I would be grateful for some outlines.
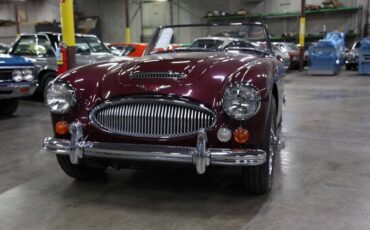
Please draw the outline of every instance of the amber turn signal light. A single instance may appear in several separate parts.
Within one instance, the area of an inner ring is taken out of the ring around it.
[[[67,134],[69,130],[69,126],[68,122],[64,121],[60,121],[58,122],[57,122],[55,126],[55,130],[57,134],[63,135]]]
[[[248,130],[240,127],[233,132],[233,137],[235,141],[236,142],[240,144],[244,144],[248,141],[250,136]]]

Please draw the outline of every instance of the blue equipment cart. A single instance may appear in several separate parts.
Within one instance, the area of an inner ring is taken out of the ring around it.
[[[319,41],[318,44],[309,48],[309,68],[308,73],[312,75],[335,75],[339,73],[342,67],[344,60],[345,43],[344,38],[344,33],[334,32],[329,32],[324,39]]]
[[[358,70],[359,74],[368,75],[370,74],[370,37],[366,37],[361,40],[361,45],[359,51],[359,66]]]

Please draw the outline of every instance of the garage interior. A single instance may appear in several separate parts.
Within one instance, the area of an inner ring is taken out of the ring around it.
[[[366,44],[366,38],[370,36],[368,27],[370,0],[343,0],[339,1],[309,0],[302,1],[291,0],[181,0],[158,1],[154,0],[66,0],[62,1],[44,0],[24,0],[20,1],[0,0],[0,44],[11,48],[22,34],[34,34],[42,32],[61,33],[61,5],[69,1],[73,3],[75,31],[80,34],[95,34],[105,45],[123,43],[148,43],[157,27],[164,25],[261,22],[267,25],[271,42],[298,44],[302,42],[300,35],[301,16],[305,16],[305,30],[301,58],[299,65],[288,69],[283,77],[286,101],[283,110],[283,121],[275,164],[272,191],[262,195],[246,194],[238,182],[241,177],[228,168],[210,169],[203,175],[198,175],[191,167],[170,167],[108,168],[104,177],[91,181],[77,181],[65,175],[59,166],[55,156],[44,150],[42,144],[45,137],[54,135],[49,111],[40,92],[36,91],[34,95],[21,98],[17,109],[12,115],[0,116],[0,229],[244,229],[370,229],[370,150],[370,75],[367,71],[365,45],[359,48],[356,66],[348,66],[350,55],[355,56],[354,43]],[[310,74],[314,64],[309,46],[316,47],[331,31],[343,35],[342,53],[343,60],[333,64],[340,69],[332,74]],[[302,2],[305,6],[304,15],[301,14]],[[310,60],[304,65],[305,55]]]

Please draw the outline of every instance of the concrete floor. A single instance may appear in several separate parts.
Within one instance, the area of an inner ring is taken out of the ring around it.
[[[101,181],[85,183],[77,182],[65,176],[59,168],[54,156],[41,152],[41,140],[51,133],[48,113],[41,102],[23,101],[15,116],[0,119],[0,229],[158,229],[162,230],[167,229],[298,229],[302,230],[335,229],[370,229],[370,77],[359,77],[353,73],[343,72],[339,77],[314,77],[296,74],[289,74],[286,79],[286,92],[288,100],[284,115],[283,139],[285,143],[277,161],[275,182],[273,190],[269,195],[259,196],[246,196],[237,185],[235,177],[219,173],[202,176],[196,176],[193,172],[180,169],[176,170],[137,171],[133,170],[109,171],[107,178]]]

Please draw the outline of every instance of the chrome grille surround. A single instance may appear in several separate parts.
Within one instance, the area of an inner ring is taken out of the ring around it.
[[[164,138],[183,137],[185,136],[196,135],[201,128],[208,129],[214,126],[216,122],[216,114],[211,110],[200,104],[195,103],[188,100],[183,100],[173,99],[169,97],[151,97],[137,97],[123,98],[119,100],[107,101],[95,107],[90,113],[90,119],[93,125],[101,130],[112,134],[135,137]]]
[[[184,73],[174,72],[135,72],[130,74],[130,78],[135,79],[184,79],[188,76]]]

